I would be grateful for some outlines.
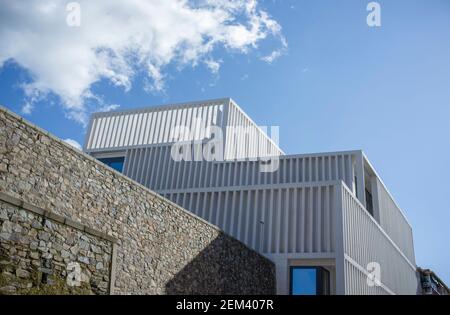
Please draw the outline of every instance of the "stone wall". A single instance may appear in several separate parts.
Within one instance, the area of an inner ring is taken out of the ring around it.
[[[12,197],[103,233],[117,240],[117,253],[112,274],[114,293],[125,294],[275,294],[275,273],[273,263],[210,224],[88,156],[72,148],[66,144],[0,107],[0,191]]]
[[[52,219],[8,202],[1,200],[5,196],[0,196],[0,294],[109,294],[110,271],[113,245],[110,241],[90,235],[86,232],[68,225],[67,222]]]

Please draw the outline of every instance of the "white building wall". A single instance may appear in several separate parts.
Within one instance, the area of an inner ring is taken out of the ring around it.
[[[200,141],[213,138],[211,127],[219,127],[222,131],[224,139],[224,156],[226,160],[240,159],[245,157],[272,156],[285,154],[230,98],[200,102],[187,103],[145,108],[127,111],[98,113],[92,115],[85,144],[85,151],[92,152],[103,150],[173,143],[180,140],[185,141]],[[185,137],[178,138],[175,131],[177,126],[185,126],[191,133],[185,133]]]
[[[346,294],[416,294],[417,288],[416,266],[399,247],[367,211],[348,188],[344,184],[341,188],[342,198],[343,226],[345,269],[345,282]],[[368,269],[368,263],[375,263],[379,265],[381,286],[372,286],[368,285],[368,275],[372,270]]]
[[[171,145],[142,147],[127,150],[125,174],[154,190],[163,191],[177,189],[185,189],[209,187],[222,187],[300,183],[309,183],[342,180],[353,190],[355,156],[360,151],[353,151],[317,154],[287,155],[276,157],[279,161],[278,168],[275,172],[261,172],[261,166],[266,162],[262,160],[246,160],[217,162],[197,161],[185,161],[177,162],[170,158]],[[163,169],[168,170],[163,179],[156,181],[145,181],[149,178],[161,176]],[[159,156],[165,157],[159,162]]]
[[[413,242],[413,234],[412,229],[405,217],[385,187],[380,183],[378,186],[378,197],[380,209],[380,224],[393,241],[399,246],[411,262],[415,263],[415,258]]]
[[[218,100],[203,103],[184,105],[185,104],[178,105],[150,108],[121,112],[111,112],[94,114],[91,119],[89,132],[86,144],[86,150],[109,149],[167,143],[171,143],[175,141],[173,132],[176,126],[187,126],[191,131],[190,137],[187,133],[183,140],[190,141],[195,140],[199,140],[210,137],[207,126],[217,126],[221,127],[226,124],[226,118],[224,112],[228,104],[226,100]]]
[[[334,192],[332,183],[324,183],[316,186],[311,186],[306,184],[264,185],[257,187],[242,187],[195,190],[183,190],[178,192],[162,193],[162,195],[222,229],[228,234],[233,236],[259,252],[267,254],[306,253],[333,253],[335,248],[333,227],[335,223]]]

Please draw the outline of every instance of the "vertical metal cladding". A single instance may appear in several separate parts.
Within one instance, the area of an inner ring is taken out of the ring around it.
[[[378,187],[378,192],[380,207],[380,224],[393,241],[399,246],[411,262],[415,263],[412,228],[408,223],[404,215],[382,183],[381,183]]]
[[[351,151],[325,154],[301,155],[286,155],[278,157],[279,161],[278,168],[273,172],[261,172],[261,166],[266,162],[260,159],[252,160],[226,161],[176,161],[171,158],[171,145],[165,145],[144,147],[127,150],[125,174],[142,184],[157,191],[168,191],[180,189],[262,185],[268,185],[312,182],[319,182],[341,180],[349,187],[353,189],[354,170],[353,166],[355,153]],[[163,176],[162,180],[156,180],[159,176]],[[154,180],[147,180],[154,177]]]
[[[364,208],[361,204],[354,196],[350,190],[344,186],[342,199],[344,246],[346,294],[416,294],[417,281],[414,261],[407,256]],[[369,263],[377,263],[380,267],[380,275],[381,286],[372,286],[368,285],[368,274],[373,271],[367,269]]]
[[[325,183],[319,186],[297,185],[286,185],[282,187],[238,189],[217,189],[212,191],[200,190],[183,192],[163,193],[162,195],[222,229],[227,233],[242,241],[252,248],[263,253],[332,253],[335,249],[334,236],[332,232],[332,227],[335,223],[333,196],[334,192],[333,185]]]
[[[120,112],[96,113],[92,117],[85,150],[90,151],[172,143],[178,141],[199,141],[213,138],[213,131],[210,127],[215,126],[221,128],[224,139],[224,156],[226,160],[263,156],[274,156],[283,154],[282,150],[233,102],[229,99],[221,99],[195,103],[180,104]],[[173,137],[178,133],[174,132],[178,126],[184,126],[190,132],[186,132],[180,137]]]
[[[167,106],[120,112],[98,113],[93,115],[90,125],[90,130],[86,145],[86,150],[110,149],[117,148],[159,144],[164,143],[171,143],[175,141],[173,132],[176,126],[185,126],[190,129],[190,134],[186,133],[182,140],[188,141],[197,140],[210,137],[211,135],[207,126],[217,126],[222,127],[226,122],[224,115],[224,108],[229,105],[223,100],[219,100],[206,103]]]

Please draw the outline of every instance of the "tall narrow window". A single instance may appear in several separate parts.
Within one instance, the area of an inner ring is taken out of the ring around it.
[[[102,162],[108,166],[118,171],[118,172],[122,172],[123,170],[124,161],[124,157],[113,157],[111,158],[99,158],[98,160]]]
[[[366,204],[366,208],[368,212],[369,212],[372,217],[373,215],[373,198],[371,193],[366,189],[365,190]]]
[[[290,295],[328,295],[330,291],[329,280],[329,271],[321,267],[301,267],[293,266],[290,270]]]

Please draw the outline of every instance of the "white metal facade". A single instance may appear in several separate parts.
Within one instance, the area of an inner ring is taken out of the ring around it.
[[[210,138],[212,130],[207,127],[216,126],[223,130],[224,146],[224,155],[225,160],[263,156],[271,156],[283,154],[282,150],[242,111],[238,105],[229,98],[201,102],[144,108],[144,109],[120,112],[95,113],[91,118],[88,136],[85,142],[85,150],[89,152],[97,151],[172,143],[176,141],[174,138],[176,126],[186,126],[191,133],[185,133],[181,140],[188,141],[199,141]],[[245,128],[246,133],[233,131],[242,131],[242,129],[232,127],[241,127]]]
[[[277,269],[277,289],[279,294],[287,294],[289,285],[289,266],[315,264],[326,266],[333,273],[333,294],[416,294],[417,284],[415,261],[411,226],[362,152],[358,151],[293,155],[285,155],[231,99],[216,100],[152,108],[123,112],[95,114],[92,118],[84,150],[97,158],[125,156],[123,173],[217,226],[274,261]],[[171,157],[170,129],[180,123],[190,124],[193,117],[204,117],[205,125],[194,130],[192,140],[201,141],[212,136],[206,132],[202,133],[208,125],[217,125],[224,129],[224,140],[225,161],[174,161]],[[368,274],[367,265],[372,262],[379,263],[381,270],[381,285],[371,286],[367,283]],[[279,168],[274,172],[261,172],[260,166],[267,161],[261,158],[268,155],[277,156]],[[226,132],[229,126],[250,126],[252,131],[249,135],[235,137]],[[367,191],[371,196],[372,216],[368,211]]]

